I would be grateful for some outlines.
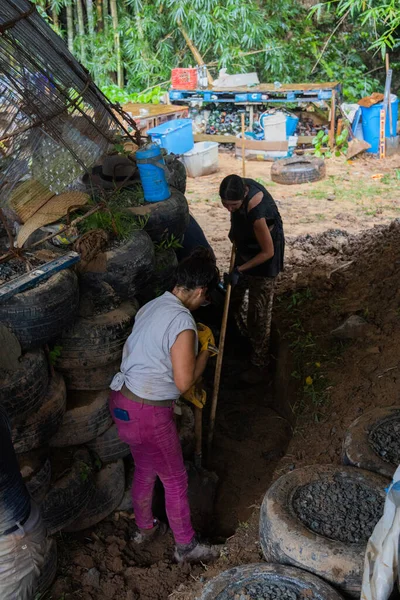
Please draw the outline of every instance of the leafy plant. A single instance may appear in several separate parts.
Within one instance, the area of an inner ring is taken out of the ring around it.
[[[55,345],[49,352],[49,360],[51,365],[54,367],[59,357],[60,358],[62,350],[62,346],[58,345]]]
[[[314,156],[328,158],[332,157],[332,151],[327,145],[329,142],[329,135],[324,130],[320,130],[317,135],[313,138],[312,143],[315,149]],[[348,132],[345,128],[340,134],[336,136],[335,141],[335,156],[339,156],[347,153],[348,145]]]
[[[168,237],[159,242],[154,244],[154,247],[156,252],[160,252],[169,249],[174,249],[174,250],[182,248],[182,244],[180,239],[176,238],[172,233],[171,236]]]
[[[80,233],[83,234],[89,231],[97,229],[101,229],[109,233],[122,240],[129,238],[133,231],[143,229],[146,223],[146,219],[137,216],[126,212],[108,209],[104,209],[92,214],[80,222],[77,226]]]

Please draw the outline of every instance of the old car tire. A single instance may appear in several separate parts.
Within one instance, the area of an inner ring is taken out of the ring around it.
[[[11,329],[18,339],[24,351],[34,348],[39,348],[54,340],[73,319],[78,309],[79,294],[77,276],[70,270],[63,270],[37,286],[15,295],[0,304],[0,321]]]
[[[343,600],[341,596],[328,584],[310,573],[291,567],[275,564],[256,563],[258,564],[248,564],[235,567],[221,573],[209,581],[205,586],[199,600],[229,600],[235,598],[251,598],[243,590],[244,586],[256,588],[257,597],[271,597],[262,595],[262,586],[285,586],[294,592],[298,598],[306,598],[310,600]]]
[[[80,531],[96,524],[107,517],[117,508],[121,501],[125,490],[125,484],[124,461],[121,459],[117,461],[106,465],[94,476],[94,493],[91,499],[85,508],[76,520],[65,529],[70,532]]]
[[[92,460],[90,456],[89,451],[83,448],[74,451],[72,456],[67,460],[63,453],[63,458],[66,468],[55,474],[52,460],[52,470],[54,479],[51,483],[51,487],[43,501],[41,508],[42,516],[50,536],[51,535],[70,525],[85,508],[93,494],[94,490],[93,485]]]
[[[60,374],[55,373],[51,380],[46,394],[40,406],[33,412],[29,415],[21,418],[15,418],[13,422],[12,435],[13,443],[16,453],[24,453],[44,445],[49,442],[50,438],[55,434],[62,423],[66,407],[66,388],[64,380]]]
[[[56,364],[57,369],[63,372],[72,369],[86,369],[103,366],[116,361],[121,357],[124,344],[131,331],[138,306],[136,302],[130,303],[124,302],[120,307],[109,312],[92,317],[82,317],[76,320],[74,324],[63,332],[57,343],[61,349]]]
[[[394,421],[400,422],[400,406],[391,407],[376,408],[366,412],[351,424],[345,435],[343,443],[343,460],[344,464],[355,466],[364,469],[376,472],[391,479],[398,465],[386,460],[375,450],[371,441],[371,437],[380,426]]]
[[[121,357],[115,361],[101,367],[96,367],[84,369],[82,368],[69,369],[61,370],[68,390],[95,391],[100,390],[107,390],[115,374],[119,371],[121,362]]]
[[[109,390],[103,391],[77,391],[69,392],[67,398],[67,409],[60,427],[50,441],[50,446],[59,447],[81,445],[92,440],[103,433],[111,425],[112,420],[108,405]]]
[[[112,424],[106,431],[88,443],[87,442],[87,447],[98,456],[102,463],[109,463],[125,457],[130,454],[130,447],[119,438],[117,428],[115,424]]]
[[[153,272],[154,266],[154,249],[152,241],[146,231],[140,230],[132,231],[129,241],[107,251],[106,252],[106,270],[103,272],[94,272],[86,271],[80,276],[85,281],[89,282],[103,281],[109,284],[117,293],[122,299],[132,300],[137,294],[149,281]]]
[[[55,578],[57,571],[57,545],[55,539],[47,539],[48,547],[44,558],[44,562],[40,573],[34,598],[41,598],[44,593],[49,589]]]
[[[32,499],[38,504],[42,502],[50,487],[51,473],[51,464],[48,456],[47,449],[42,448],[18,455],[18,461],[22,477]]]
[[[167,167],[168,172],[167,172],[166,176],[168,184],[183,194],[185,194],[186,190],[187,176],[185,165],[180,161],[176,155],[172,154],[166,154],[164,157],[164,161]]]
[[[171,195],[168,199],[158,202],[147,202],[143,205],[124,209],[130,213],[147,218],[145,229],[154,242],[159,242],[172,236],[179,239],[182,237],[189,223],[189,210],[187,201],[184,194],[171,187]]]
[[[326,174],[326,168],[325,161],[320,158],[302,156],[283,159],[275,161],[271,168],[271,178],[274,182],[285,185],[291,185],[318,181],[324,178]]]
[[[152,299],[161,295],[166,291],[171,291],[173,287],[174,274],[178,261],[175,252],[172,248],[168,248],[157,251],[155,255],[155,267],[153,276],[151,281],[142,292],[139,297],[142,304]]]
[[[349,467],[321,466],[314,465],[295,470],[282,476],[270,487],[265,495],[260,512],[260,540],[263,553],[267,562],[275,562],[298,567],[320,576],[346,594],[353,597],[359,596],[361,586],[366,543],[346,543],[328,538],[313,532],[297,517],[292,504],[296,490],[308,484],[322,480],[332,482],[338,478],[352,483],[365,484],[379,492],[383,500],[388,480],[381,476],[370,472]]]
[[[48,368],[45,353],[41,350],[35,350],[24,354],[20,360],[20,366],[16,371],[10,372],[0,371],[0,403],[5,409],[12,422],[15,417],[21,417],[26,414],[37,409],[41,404],[44,397],[47,391],[48,383]]]

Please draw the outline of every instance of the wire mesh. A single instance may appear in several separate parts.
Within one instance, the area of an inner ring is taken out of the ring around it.
[[[57,193],[62,191],[84,172],[89,170],[111,146],[125,136],[140,146],[140,134],[134,122],[130,121],[130,133],[118,117],[118,113],[122,114],[120,107],[111,104],[92,81],[88,72],[72,55],[63,41],[40,16],[33,5],[26,0],[1,0],[0,5],[0,206],[5,204],[13,188],[24,179],[33,178]]]

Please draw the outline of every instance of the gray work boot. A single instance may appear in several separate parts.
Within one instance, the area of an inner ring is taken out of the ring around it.
[[[220,554],[220,547],[200,542],[195,536],[189,544],[177,544],[175,548],[174,557],[178,563],[183,563],[187,562],[191,563],[206,562],[211,562],[219,558]]]
[[[166,524],[155,519],[153,528],[146,530],[140,529],[136,532],[132,538],[133,544],[141,545],[149,542],[160,536],[164,535],[168,531],[168,527]]]

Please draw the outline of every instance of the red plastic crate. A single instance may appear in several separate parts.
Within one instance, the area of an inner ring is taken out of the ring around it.
[[[172,89],[179,90],[195,90],[197,87],[197,68],[176,68],[172,70],[171,75]]]

